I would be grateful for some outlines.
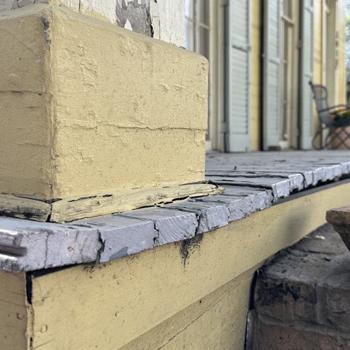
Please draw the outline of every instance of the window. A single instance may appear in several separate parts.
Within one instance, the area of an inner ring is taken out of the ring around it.
[[[185,0],[185,6],[186,40],[186,46],[188,49],[198,53],[208,58],[209,60],[210,27],[209,0]]]
[[[185,27],[186,39],[185,37],[186,48],[204,56],[209,60],[210,69],[209,84],[209,104],[208,108],[209,112],[208,118],[207,149],[219,149],[218,142],[218,127],[219,123],[217,119],[218,99],[217,79],[218,71],[217,65],[218,47],[218,41],[217,20],[216,16],[219,6],[217,1],[207,0],[185,0]]]

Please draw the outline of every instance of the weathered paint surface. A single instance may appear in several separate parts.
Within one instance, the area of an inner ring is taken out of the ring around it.
[[[42,220],[51,214],[50,221],[60,218],[72,219],[77,216],[90,218],[59,225],[49,222],[37,222],[0,217],[0,268],[12,271],[30,271],[74,264],[97,262],[106,262],[159,246],[188,239],[212,231],[279,203],[286,198],[293,199],[293,195],[297,192],[313,189],[317,185],[319,191],[328,190],[327,184],[331,183],[346,192],[350,186],[346,179],[350,173],[350,162],[345,151],[331,151],[313,152],[281,152],[238,154],[211,154],[207,156],[206,175],[209,180],[214,180],[222,185],[219,189],[214,185],[203,184],[189,185],[195,188],[212,189],[211,195],[195,197],[205,192],[195,193],[193,198],[168,202],[170,198],[185,198],[189,192],[186,185],[178,186],[177,197],[167,197],[166,192],[158,191],[146,193],[159,207],[150,207],[130,211],[130,201],[123,202],[123,196],[99,196],[86,198],[76,201],[58,201],[51,204],[35,201],[52,209],[50,213],[45,206],[35,206],[35,212],[25,211],[15,214],[26,219],[31,212],[31,219]],[[0,195],[0,210],[2,214],[14,215],[7,206],[11,205],[13,211],[18,203],[9,201],[9,196]],[[111,213],[117,207],[118,199],[127,211],[93,218],[94,214],[106,212]],[[34,206],[30,207],[34,200],[22,199],[21,203],[33,210]],[[144,207],[147,203],[139,200],[139,206]],[[77,206],[81,202],[85,205]]]
[[[150,0],[136,1],[119,0],[116,4],[116,18],[117,24],[121,27],[129,29],[136,32],[144,34],[149,36],[153,36],[153,32],[152,21],[150,11]]]
[[[193,350],[212,349],[216,349],[235,350],[244,349],[244,337],[242,336],[245,332],[246,322],[249,304],[249,299],[252,276],[251,272],[248,272],[231,281],[214,292],[196,302],[138,338],[121,348],[121,350],[148,350],[161,349],[168,350],[189,349]]]
[[[184,1],[164,0],[159,1],[155,0],[151,0],[150,5],[150,11],[152,20],[152,24],[154,33],[153,36],[158,39],[173,43],[178,46],[185,47],[185,24]]]
[[[258,266],[273,254],[297,241],[317,227],[324,223],[324,214],[327,208],[341,206],[348,202],[344,194],[348,190],[348,186],[337,186],[286,202],[252,215],[247,219],[234,222],[209,234],[197,237],[192,241],[170,244],[133,256],[96,266],[82,265],[43,275],[32,276],[32,285],[26,297],[24,274],[11,274],[1,273],[0,294],[13,299],[9,309],[2,308],[6,314],[17,312],[15,305],[20,305],[19,311],[28,313],[28,317],[21,322],[15,320],[13,332],[18,336],[0,344],[2,350],[30,350],[23,339],[24,331],[28,326],[27,340],[32,337],[32,349],[53,350],[69,349],[86,350],[99,349],[103,350],[130,349],[152,349],[163,346],[169,349],[185,348],[190,349],[204,349],[206,344],[212,344],[213,348],[230,348],[228,344],[234,344],[233,349],[243,349],[250,278]],[[140,225],[151,232],[148,239],[152,240],[152,232],[157,227],[165,233],[169,226],[164,224],[167,219],[159,215],[156,226],[144,211],[143,220],[125,217],[124,226],[129,219],[136,230],[140,230]],[[107,241],[106,257],[111,253],[109,249],[113,237],[124,232],[111,231],[112,223],[104,227],[105,220],[93,221]],[[12,288],[11,280],[18,278],[17,288]],[[187,212],[188,222],[195,216]],[[116,218],[116,225],[121,226],[121,218]],[[17,348],[12,342],[21,341]],[[6,317],[2,317],[3,323],[9,322]],[[208,329],[200,336],[202,329]],[[32,304],[26,305],[27,298]],[[175,219],[173,227],[178,227]],[[191,338],[191,334],[199,335]],[[53,258],[53,252],[48,254]]]
[[[80,13],[108,21],[121,27],[159,39],[180,46],[184,46],[185,39],[184,8],[184,1],[162,0],[163,1],[151,0],[0,0],[0,11],[7,11],[37,3],[63,4]]]
[[[0,139],[1,154],[0,161],[1,174],[0,179],[0,193],[10,193],[26,194],[38,198],[50,198],[52,180],[50,166],[51,162],[52,130],[50,107],[50,89],[46,78],[48,74],[50,57],[49,44],[46,37],[44,21],[37,14],[9,19],[0,19],[0,63],[1,67],[0,92],[0,112],[1,116],[0,125],[2,132]]]
[[[89,350],[94,349],[112,350],[120,348],[133,341],[207,296],[247,271],[254,270],[259,264],[279,250],[292,244],[323,223],[325,210],[330,206],[341,205],[347,201],[342,194],[345,188],[336,187],[278,205],[240,221],[233,223],[191,243],[166,245],[144,253],[95,267],[79,266],[33,279],[34,337],[34,348],[41,345],[43,350],[52,350],[70,348]],[[237,331],[234,336],[236,344],[241,344],[245,332]],[[237,329],[244,330],[245,320],[242,316],[236,325]],[[242,302],[237,304],[237,316],[242,314]],[[240,298],[248,290],[237,293],[239,299],[245,301],[247,296]],[[220,333],[225,325],[223,321],[216,331]],[[162,343],[163,335],[158,333],[156,340]],[[216,314],[211,320],[225,316]],[[178,345],[185,339],[180,337]]]
[[[27,307],[26,284],[25,273],[7,273],[0,270],[0,346],[1,350],[25,350],[29,349],[30,321],[30,315]]]
[[[149,188],[202,181],[204,177],[204,148],[207,108],[207,63],[204,58],[167,44],[119,28],[110,24],[77,14],[63,7],[36,5],[3,14],[0,21],[0,62],[3,68],[0,89],[1,114],[9,117],[1,119],[1,129],[4,133],[0,140],[1,150],[0,167],[4,169],[0,178],[0,191],[42,199],[74,198],[112,192],[124,193],[131,189]],[[108,53],[101,49],[102,42]]]

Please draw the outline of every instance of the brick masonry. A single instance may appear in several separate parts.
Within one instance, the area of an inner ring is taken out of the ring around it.
[[[254,296],[254,307],[250,316],[251,338],[248,342],[250,348],[254,350],[341,350],[350,349],[350,255],[340,237],[329,225],[325,225],[312,233],[296,245],[282,252],[263,267],[258,276]]]

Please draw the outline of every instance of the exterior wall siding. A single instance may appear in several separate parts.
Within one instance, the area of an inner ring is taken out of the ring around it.
[[[337,38],[338,46],[338,53],[336,71],[336,85],[335,83],[336,89],[335,94],[336,100],[336,104],[346,104],[346,69],[345,54],[346,56],[345,47],[345,17],[344,15],[345,11],[345,7],[343,1],[336,1],[336,28],[338,39]]]
[[[142,33],[146,35],[172,43],[178,46],[185,46],[184,5],[184,1],[178,1],[164,0],[160,1],[152,0],[104,0],[100,1],[92,0],[38,0],[42,2],[50,2],[61,3],[85,14],[106,19],[122,27]],[[250,149],[254,151],[259,150],[261,142],[262,115],[261,114],[260,97],[262,93],[261,80],[261,42],[262,24],[261,19],[262,1],[252,1],[251,20],[252,41],[251,46],[251,59],[250,104],[249,122],[250,128]],[[334,92],[334,103],[339,104],[345,102],[346,89],[345,84],[345,71],[344,44],[345,40],[344,27],[344,7],[343,2],[334,0],[336,29],[337,60],[335,67]],[[325,0],[316,0],[314,4],[314,64],[313,79],[314,83],[324,84],[324,78],[326,74],[325,55]],[[0,0],[0,11],[21,7],[37,2],[36,0]],[[314,128],[318,125],[317,113],[314,109]],[[295,100],[296,110],[298,104]],[[217,136],[222,138],[222,134]]]

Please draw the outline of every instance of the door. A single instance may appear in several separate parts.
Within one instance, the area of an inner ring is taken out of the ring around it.
[[[264,27],[263,50],[263,136],[263,149],[268,150],[278,148],[278,150],[280,146],[281,114],[281,102],[282,98],[281,89],[281,41],[281,0],[264,0]]]
[[[313,77],[313,58],[314,54],[313,47],[314,49],[313,30],[314,25],[313,16],[314,16],[313,9],[313,0],[302,0],[301,7],[301,42],[300,65],[300,87],[299,92],[300,110],[299,114],[300,118],[299,125],[300,123],[300,149],[312,149],[313,125],[313,104],[312,93],[309,84]]]
[[[227,78],[226,101],[227,105],[226,122],[227,126],[226,139],[226,150],[230,152],[248,151],[250,139],[249,136],[249,119],[250,97],[250,0],[229,0],[228,20],[227,64],[228,77]]]

